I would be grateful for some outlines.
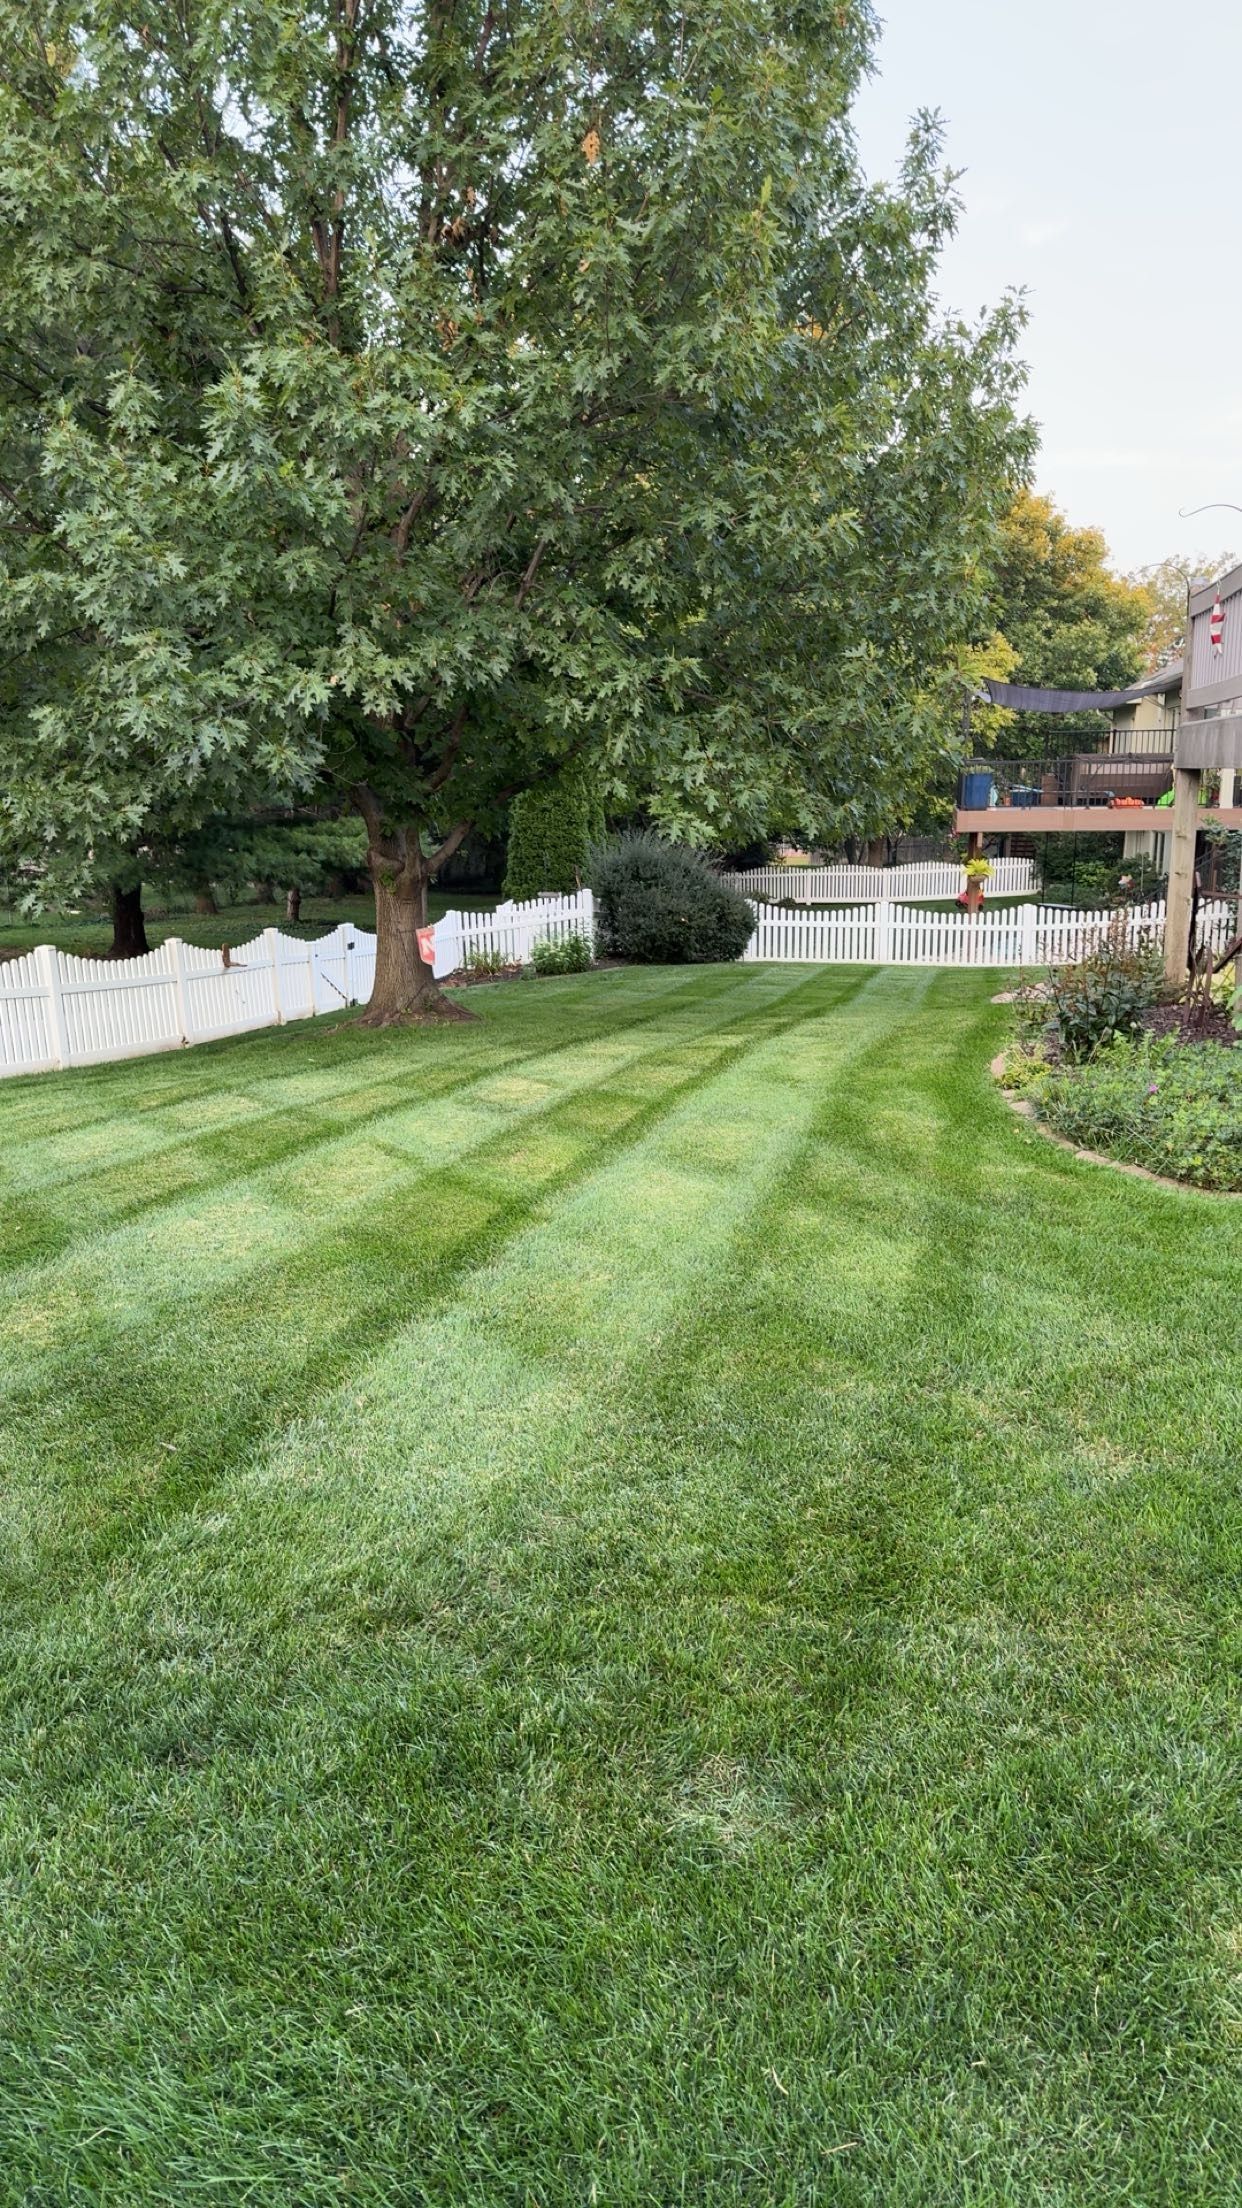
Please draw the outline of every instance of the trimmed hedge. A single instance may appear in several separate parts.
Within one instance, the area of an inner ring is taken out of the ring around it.
[[[635,833],[591,853],[590,879],[596,902],[597,948],[603,953],[636,963],[699,963],[737,960],[754,930],[754,914],[746,900],[720,881],[699,853],[665,843],[655,835]]]
[[[573,762],[557,776],[518,795],[511,808],[508,853],[503,886],[504,898],[521,902],[545,892],[573,894],[585,876],[591,846],[601,840],[604,830],[603,808],[597,776],[585,762]]]

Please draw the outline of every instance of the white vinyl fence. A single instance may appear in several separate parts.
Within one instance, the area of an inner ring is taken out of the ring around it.
[[[593,941],[594,903],[591,889],[584,889],[573,896],[544,896],[522,903],[504,902],[492,912],[450,911],[435,925],[434,970],[437,980],[468,964],[472,958],[498,957],[508,964],[527,963],[536,942],[562,939],[576,932]]]
[[[1046,966],[1078,959],[1102,942],[1115,922],[1115,914],[1027,904],[1001,910],[925,912],[886,902],[873,905],[799,911],[756,905],[756,929],[742,957],[750,961],[897,964],[983,967]],[[1200,908],[1199,940],[1219,951],[1234,933],[1233,902],[1215,899]],[[1125,918],[1125,938],[1131,945],[1161,942],[1166,907],[1163,902],[1130,909]]]
[[[374,975],[375,937],[367,931],[343,925],[313,943],[270,929],[226,955],[170,939],[141,959],[114,961],[71,956],[45,945],[0,967],[0,1076],[87,1065],[229,1036],[367,1001]],[[1039,966],[1077,958],[1099,943],[1115,920],[1113,914],[1025,905],[1002,911],[927,913],[889,902],[796,912],[757,904],[755,932],[744,954],[746,960],[985,967]],[[434,928],[434,971],[439,979],[469,964],[473,954],[524,963],[536,942],[577,932],[592,938],[595,912],[589,889],[574,897],[540,899],[487,912],[449,912]],[[1233,901],[1215,900],[1200,908],[1200,939],[1219,951],[1235,932]],[[1153,904],[1129,912],[1124,925],[1130,942],[1160,941],[1165,906]]]
[[[141,958],[115,961],[69,955],[46,945],[0,966],[0,1076],[99,1063],[228,1036],[368,1001],[374,974],[375,936],[364,929],[343,925],[313,942],[294,938],[273,927],[226,954],[171,938]],[[589,889],[572,898],[545,898],[488,912],[447,913],[434,930],[434,970],[438,979],[466,964],[473,953],[499,953],[508,963],[528,960],[534,942],[575,932],[593,935],[593,900]]]
[[[824,867],[773,866],[723,875],[723,880],[747,897],[824,904],[836,902],[898,902],[957,897],[965,887],[964,867],[952,861],[927,861],[886,867],[836,865]],[[989,896],[1032,896],[1038,887],[1034,862],[1026,858],[1002,858],[991,861],[993,872],[986,889]]]

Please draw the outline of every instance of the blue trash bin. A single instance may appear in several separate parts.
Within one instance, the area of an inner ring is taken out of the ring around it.
[[[1034,786],[1015,785],[1011,792],[1011,802],[1014,807],[1027,808],[1038,806],[1040,799],[1040,790]]]
[[[961,809],[974,811],[987,810],[991,806],[994,786],[992,773],[985,771],[963,773],[959,783],[959,805]]]

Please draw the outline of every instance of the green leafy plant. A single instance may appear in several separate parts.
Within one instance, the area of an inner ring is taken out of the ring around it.
[[[512,962],[497,948],[480,948],[468,950],[463,961],[464,970],[472,975],[482,977],[495,977],[501,975]]]
[[[964,868],[966,879],[972,882],[982,882],[992,878],[994,870],[990,861],[986,857],[980,856],[966,860]]]
[[[892,185],[860,169],[848,110],[877,36],[870,0],[792,8],[772,0],[700,0],[689,36],[685,11],[516,0],[500,9],[369,5],[57,4],[48,12],[1,0],[0,170],[6,279],[0,330],[0,480],[11,494],[0,605],[1,843],[6,863],[37,862],[43,902],[103,879],[128,886],[141,849],[256,805],[351,806],[361,817],[380,948],[365,1025],[446,1009],[414,946],[430,882],[523,791],[553,780],[578,755],[606,759],[610,786],[681,835],[731,840],[792,820],[817,842],[902,810],[943,755],[960,648],[986,615],[992,539],[1031,454],[1013,300],[969,328],[941,311],[936,266],[956,219],[939,126],[921,115]]]
[[[1104,1045],[1088,1063],[1047,1067],[1022,1085],[1045,1123],[1071,1141],[1204,1188],[1242,1191],[1242,1049],[1211,1043],[1187,1045],[1177,1040],[1121,1035]]]
[[[593,960],[591,943],[584,934],[575,931],[558,939],[546,939],[533,945],[531,961],[537,974],[544,977],[577,973],[589,970]]]
[[[635,833],[592,855],[591,878],[596,900],[598,935],[602,948],[616,956],[641,963],[693,963],[739,959],[754,929],[754,914],[746,900],[723,883],[698,853],[666,843],[652,834]]]
[[[1098,948],[1079,961],[1052,970],[1046,984],[1046,1003],[1064,1055],[1072,1060],[1084,1059],[1119,1036],[1134,1033],[1141,1027],[1143,1013],[1156,1002],[1161,980],[1160,958],[1153,946],[1129,944],[1118,926]]]

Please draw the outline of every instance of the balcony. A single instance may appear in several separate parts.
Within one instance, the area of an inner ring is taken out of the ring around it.
[[[958,833],[1120,832],[1137,829],[1165,832],[1170,828],[1169,808],[1158,803],[1173,790],[1173,755],[1102,753],[1097,751],[1050,759],[1026,760],[979,759],[963,772],[955,824]]]

